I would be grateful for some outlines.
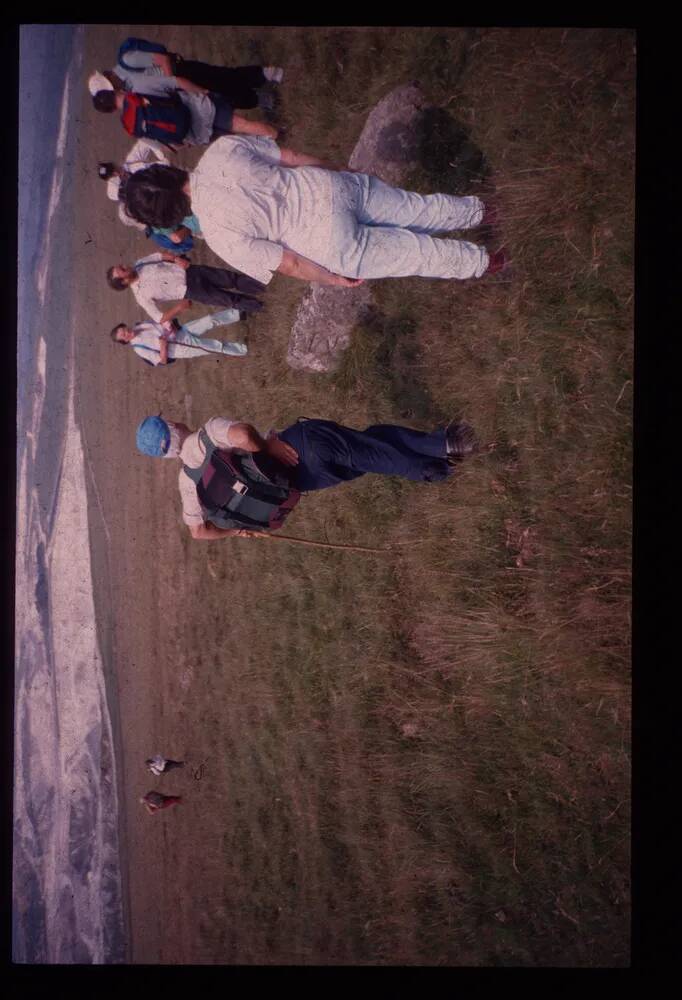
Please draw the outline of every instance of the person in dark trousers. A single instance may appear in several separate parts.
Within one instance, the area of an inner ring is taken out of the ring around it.
[[[165,758],[160,754],[156,753],[153,757],[146,760],[145,763],[150,771],[157,776],[171,770],[184,767],[184,762]]]
[[[174,92],[176,97],[189,111],[189,128],[181,141],[171,138],[170,133],[165,143],[172,151],[184,145],[207,145],[219,137],[234,133],[273,138],[277,136],[278,130],[265,122],[253,121],[234,113],[233,107],[222,95],[213,93],[189,93],[179,90]],[[124,90],[98,91],[93,98],[94,109],[102,113],[111,114],[117,111],[123,111],[126,94]],[[143,104],[153,107],[154,95],[142,94],[138,96]]]
[[[116,265],[107,270],[107,281],[113,290],[131,289],[139,305],[155,323],[166,323],[191,306],[193,301],[215,306],[232,308],[244,313],[251,313],[260,310],[264,304],[254,296],[263,291],[265,286],[247,275],[231,270],[204,265],[194,265],[187,259],[166,251],[152,254],[135,262],[134,266]],[[156,301],[176,301],[175,305],[163,311],[157,306]]]
[[[87,82],[92,95],[115,84],[140,93],[165,94],[170,90],[181,89],[197,93],[212,91],[225,97],[233,107],[247,109],[259,107],[269,111],[273,105],[272,88],[282,83],[284,75],[283,67],[252,65],[229,67],[212,65],[199,60],[186,59],[178,53],[145,51],[140,48],[120,54],[113,72],[96,72]]]
[[[154,416],[142,421],[137,430],[136,443],[141,453],[155,457],[178,458],[184,466],[179,478],[184,521],[194,539],[208,540],[229,537],[263,537],[264,530],[221,528],[210,521],[200,500],[197,481],[188,474],[205,463],[207,443],[223,451],[253,455],[261,462],[269,460],[287,472],[290,487],[299,492],[320,490],[353,480],[367,473],[399,476],[418,482],[433,483],[448,479],[458,463],[477,449],[478,443],[472,427],[462,420],[428,433],[396,425],[374,425],[360,431],[327,420],[301,419],[277,434],[272,430],[265,440],[251,424],[219,417],[210,418],[197,433],[185,425]]]

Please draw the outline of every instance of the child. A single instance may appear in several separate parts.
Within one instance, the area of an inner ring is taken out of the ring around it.
[[[232,308],[202,317],[176,329],[169,323],[164,324],[145,322],[135,324],[132,328],[121,322],[111,330],[110,337],[116,343],[129,344],[138,356],[147,363],[154,366],[170,364],[179,358],[206,357],[213,353],[237,357],[246,355],[248,351],[246,344],[209,339],[201,339],[204,333],[217,326],[226,325],[246,319],[246,315]]]
[[[156,811],[167,808],[182,802],[182,796],[165,795],[153,790],[147,793],[139,800],[145,807],[150,814],[154,814]]]
[[[277,129],[268,124],[247,119],[234,113],[232,106],[218,93],[189,93],[177,89],[174,94],[189,114],[189,128],[180,139],[171,138],[171,132],[166,145],[173,149],[183,145],[203,145],[208,144],[220,136],[235,133],[275,138],[278,133]],[[96,110],[105,113],[112,113],[117,110],[124,113],[122,125],[125,119],[126,92],[122,90],[106,90],[97,92],[93,98],[93,104]],[[155,96],[137,95],[145,107],[154,110]]]

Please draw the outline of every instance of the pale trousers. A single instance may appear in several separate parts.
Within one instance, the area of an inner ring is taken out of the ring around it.
[[[342,172],[334,175],[332,232],[334,245],[330,248],[329,269],[344,276],[370,279],[374,278],[415,276],[464,279],[481,276],[487,270],[489,259],[486,249],[468,241],[432,237],[429,233],[472,229],[480,223],[484,209],[483,202],[475,196],[460,197],[444,194],[422,195],[393,187],[370,175]]]
[[[235,356],[243,356],[249,351],[245,343],[223,341],[207,338],[203,336],[208,331],[218,326],[228,325],[239,320],[239,310],[227,308],[201,317],[183,325],[180,330],[176,331],[175,340],[169,343],[169,356],[176,358],[184,358],[205,355],[206,351]]]

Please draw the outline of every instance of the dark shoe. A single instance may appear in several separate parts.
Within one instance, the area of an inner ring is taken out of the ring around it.
[[[488,202],[484,204],[484,213],[478,225],[481,227],[495,227],[498,223],[498,213],[497,206],[492,202]]]
[[[449,464],[455,464],[477,451],[480,446],[473,427],[464,421],[453,421],[446,429],[446,453]]]
[[[271,112],[275,110],[275,98],[273,93],[263,89],[258,92],[258,107],[262,110]]]
[[[501,249],[489,255],[489,264],[485,274],[493,274],[505,271],[509,265],[509,261],[506,253],[504,249]]]

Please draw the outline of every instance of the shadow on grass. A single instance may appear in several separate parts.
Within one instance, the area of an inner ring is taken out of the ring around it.
[[[473,188],[481,186],[490,177],[491,169],[485,153],[473,142],[467,128],[441,107],[429,107],[423,112],[417,123],[417,135],[421,180],[431,189],[461,195],[469,194]]]
[[[333,377],[337,386],[347,393],[357,393],[363,386],[372,385],[373,410],[385,408],[377,405],[380,399],[390,411],[403,419],[431,423],[443,417],[421,375],[422,357],[417,333],[418,323],[407,310],[389,317],[377,307],[368,312],[362,325],[355,329],[351,346],[344,354],[340,367]]]

